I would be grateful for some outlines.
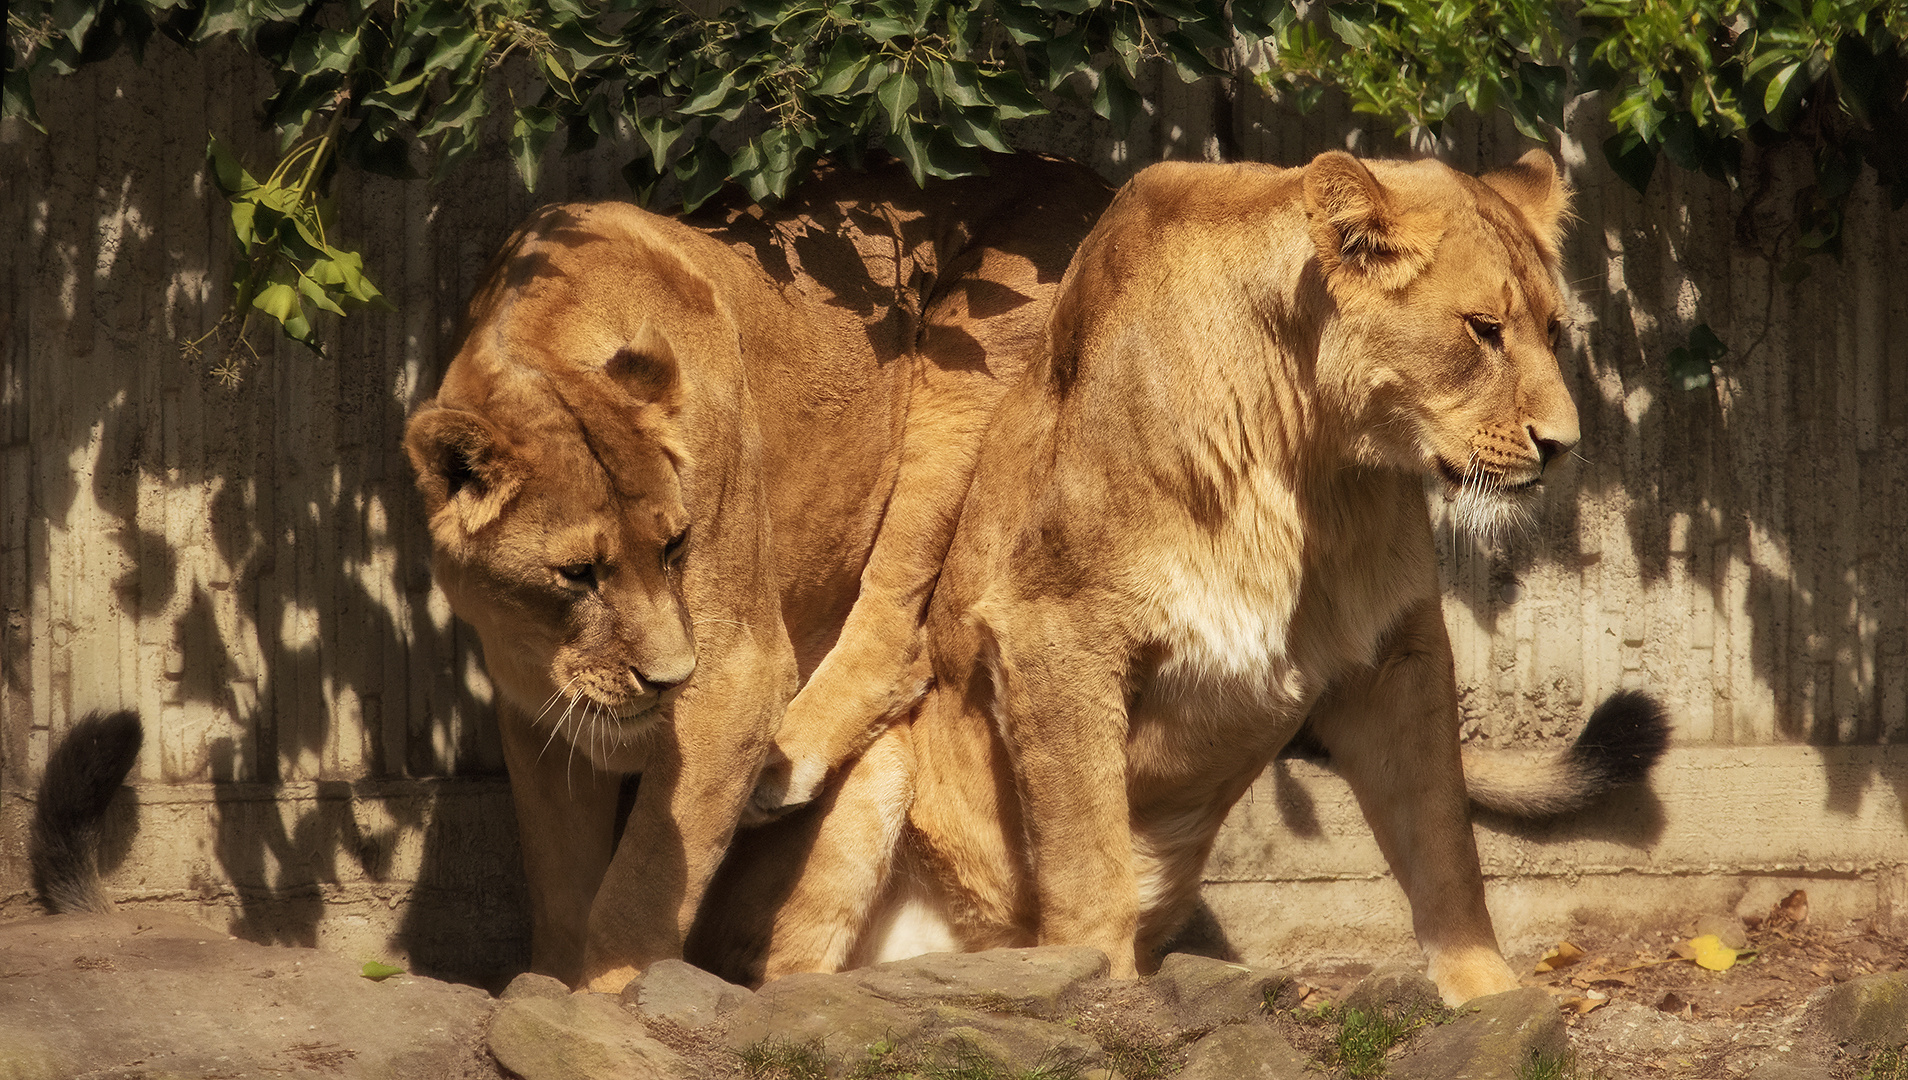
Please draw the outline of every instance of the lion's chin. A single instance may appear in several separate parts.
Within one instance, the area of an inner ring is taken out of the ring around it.
[[[1459,530],[1486,543],[1493,543],[1511,534],[1528,532],[1536,522],[1534,508],[1542,493],[1541,478],[1535,478],[1512,485],[1493,478],[1460,476],[1441,460],[1437,472],[1437,481],[1453,523]]]

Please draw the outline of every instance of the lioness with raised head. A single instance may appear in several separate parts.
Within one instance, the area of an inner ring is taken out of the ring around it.
[[[785,709],[805,679],[812,698],[870,721],[910,705],[926,678],[912,673],[922,617],[987,420],[1038,328],[1067,259],[1110,194],[1088,170],[1053,159],[992,157],[992,176],[916,187],[900,167],[824,172],[773,212],[737,208],[694,225],[615,203],[545,208],[509,241],[471,303],[465,335],[436,396],[413,415],[405,440],[430,517],[434,574],[456,614],[476,627],[499,698],[500,722],[530,884],[533,968],[576,984],[614,991],[652,960],[676,956]],[[642,774],[626,823],[617,819],[620,778]]]
[[[857,909],[844,896],[923,902],[945,920],[954,947],[1077,943],[1105,950],[1117,975],[1133,975],[1191,912],[1211,845],[1229,809],[1304,723],[1348,780],[1409,900],[1431,977],[1452,1004],[1517,985],[1494,940],[1466,798],[1514,810],[1554,813],[1646,772],[1665,739],[1662,713],[1641,694],[1613,697],[1570,752],[1517,776],[1464,776],[1452,655],[1441,613],[1426,483],[1444,491],[1469,529],[1489,535],[1521,520],[1549,463],[1578,440],[1578,419],[1554,357],[1565,313],[1556,275],[1568,192],[1543,152],[1476,179],[1436,162],[1364,162],[1334,151],[1301,168],[1170,163],[1147,168],[1124,188],[1072,260],[1037,354],[991,428],[928,617],[934,685],[911,723],[894,727],[832,787],[809,860],[779,883],[741,873],[776,840],[749,836],[734,860],[734,921],[753,904],[774,906],[768,973],[881,955],[865,941],[818,951],[800,931]],[[877,905],[854,931],[866,938],[889,927]],[[835,762],[797,763],[796,770],[826,773]]]

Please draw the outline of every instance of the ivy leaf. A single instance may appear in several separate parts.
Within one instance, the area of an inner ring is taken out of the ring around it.
[[[1056,88],[1075,72],[1086,67],[1088,62],[1088,53],[1085,28],[1081,27],[1047,42],[1045,54],[1049,70],[1047,85],[1050,90]]]
[[[46,133],[47,129],[39,119],[31,88],[29,73],[24,67],[14,67],[6,71],[4,78],[4,89],[0,93],[0,117],[18,117],[42,133]]]
[[[1016,45],[1026,46],[1055,36],[1052,24],[1035,9],[1004,3],[995,5],[994,16]]]
[[[901,71],[889,76],[876,91],[876,96],[887,116],[891,133],[900,133],[911,117],[911,110],[919,98],[919,88],[912,76]]]
[[[1645,193],[1656,162],[1657,154],[1655,149],[1632,133],[1619,133],[1612,136],[1603,143],[1605,158],[1617,175],[1639,193]]]
[[[1801,61],[1791,61],[1777,71],[1764,91],[1763,106],[1770,124],[1780,131],[1786,130],[1786,118],[1782,107],[1790,94],[1790,88],[1805,67]]]
[[[679,139],[684,129],[683,123],[664,114],[650,113],[635,117],[635,126],[658,169],[666,162],[669,150]]]
[[[319,29],[302,33],[294,42],[288,58],[289,68],[305,76],[327,71],[342,72],[348,71],[359,53],[360,41],[358,34],[348,34],[334,30]]]
[[[240,164],[236,156],[227,145],[215,135],[210,135],[206,153],[214,169],[214,178],[220,189],[228,195],[237,195],[257,189],[260,185]]]
[[[930,60],[927,67],[930,88],[945,107],[949,104],[963,108],[983,107],[989,104],[981,89],[979,70],[974,64],[962,61],[948,61]]]
[[[1123,134],[1129,129],[1133,119],[1144,110],[1144,101],[1125,72],[1111,65],[1102,70],[1092,103],[1095,112],[1109,120],[1115,132]]]
[[[292,285],[277,281],[259,291],[252,301],[252,306],[270,316],[279,323],[288,337],[306,344],[312,344],[311,327],[301,305],[298,292]]]
[[[1334,8],[1328,8],[1327,13],[1332,31],[1348,48],[1361,51],[1370,49],[1373,44],[1373,38],[1367,27],[1347,17]]]
[[[534,192],[539,177],[541,156],[557,124],[557,116],[547,108],[533,106],[517,110],[508,147],[527,191]]]
[[[843,35],[833,45],[816,73],[816,82],[812,92],[821,96],[840,96],[861,85],[872,63],[872,58],[859,38],[852,35]]]
[[[297,284],[297,290],[303,298],[320,310],[341,316],[346,313],[330,296],[325,288],[309,276],[301,274]]]
[[[716,193],[729,178],[731,169],[729,157],[712,141],[705,137],[698,140],[693,150],[676,163],[675,173],[682,187],[682,197],[685,211],[692,211]]]
[[[1009,120],[1045,115],[1048,110],[1026,85],[1019,74],[1010,70],[983,75],[981,86],[1000,119]]]
[[[677,110],[684,115],[710,115],[722,120],[732,120],[739,116],[748,99],[747,92],[737,86],[735,73],[716,70],[712,68],[704,71],[697,79],[691,90],[691,96]]]
[[[954,108],[943,110],[942,121],[948,134],[959,146],[978,147],[1002,153],[1011,152],[1003,136],[991,109],[981,108]]]
[[[468,128],[486,114],[488,104],[484,92],[484,84],[479,81],[473,81],[459,88],[453,96],[435,110],[430,119],[418,131],[419,138],[428,139],[449,130]]]

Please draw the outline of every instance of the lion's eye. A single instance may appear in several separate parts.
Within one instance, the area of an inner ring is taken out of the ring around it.
[[[1491,316],[1474,314],[1465,317],[1471,331],[1482,343],[1496,347],[1502,348],[1502,323]]]
[[[663,559],[666,565],[675,565],[680,562],[686,551],[689,530],[685,529],[667,542],[663,550]]]
[[[557,571],[560,576],[571,583],[590,587],[594,587],[596,583],[596,571],[593,563],[581,563],[558,567]]]

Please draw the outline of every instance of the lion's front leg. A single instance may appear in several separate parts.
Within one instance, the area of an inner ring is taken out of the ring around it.
[[[1348,780],[1387,860],[1410,900],[1416,935],[1429,960],[1429,974],[1448,1004],[1516,988],[1517,981],[1502,957],[1487,908],[1459,752],[1457,699],[1452,654],[1436,596],[1421,600],[1386,637],[1376,665],[1338,682],[1309,718],[1337,770]]]
[[[568,743],[535,729],[523,712],[499,701],[499,721],[529,889],[532,923],[532,970],[576,985],[583,971],[586,928],[594,898],[611,859],[621,776],[598,770]]]
[[[1125,747],[1127,723],[1120,660],[1109,649],[1114,637],[1057,604],[1032,602],[1017,605],[977,604],[973,615],[993,684],[995,720],[1008,747],[1024,811],[1038,911],[1038,944],[1095,946],[1107,954],[1113,978],[1135,978],[1138,899],[1129,820]]]

